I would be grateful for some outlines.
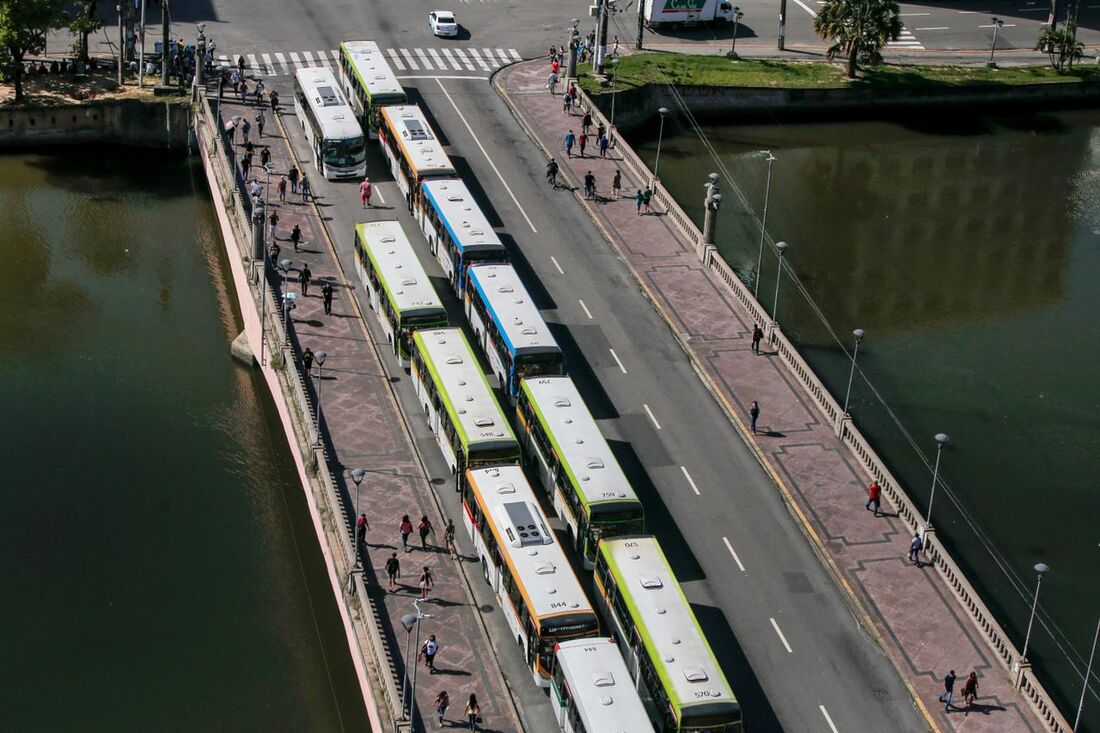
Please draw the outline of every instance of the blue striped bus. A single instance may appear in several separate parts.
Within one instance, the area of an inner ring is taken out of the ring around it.
[[[467,267],[476,264],[508,263],[508,256],[503,244],[463,181],[459,179],[435,179],[424,181],[421,185],[422,196],[418,197],[416,214],[433,255],[437,258],[455,293],[461,298],[465,292]]]

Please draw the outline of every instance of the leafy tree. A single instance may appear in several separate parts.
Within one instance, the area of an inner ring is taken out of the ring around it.
[[[1071,70],[1074,62],[1082,57],[1084,52],[1084,45],[1076,40],[1077,25],[1076,20],[1069,20],[1060,28],[1045,27],[1041,33],[1037,43],[1037,50],[1046,53],[1052,67],[1060,73]]]
[[[45,49],[47,31],[65,25],[64,0],[0,0],[0,50],[0,66],[5,73],[13,77],[15,86],[15,103],[24,101],[22,81],[24,60],[27,55],[41,53]]]
[[[893,0],[827,0],[814,21],[814,29],[822,39],[834,41],[825,54],[829,61],[839,55],[847,55],[846,77],[855,78],[860,61],[864,59],[873,65],[881,61],[881,50],[889,40],[897,40],[902,30],[898,3]]]
[[[78,54],[79,60],[86,65],[89,58],[89,36],[103,28],[104,22],[96,16],[98,0],[80,0],[76,5],[76,13],[69,24],[69,30],[76,38],[74,49]]]

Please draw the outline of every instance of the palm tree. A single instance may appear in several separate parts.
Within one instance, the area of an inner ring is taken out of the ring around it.
[[[1037,42],[1037,49],[1047,54],[1052,67],[1059,73],[1063,73],[1067,70],[1072,70],[1074,61],[1078,60],[1084,55],[1084,45],[1076,39],[1077,21],[1070,19],[1060,28],[1044,28]]]
[[[898,3],[893,0],[828,0],[814,19],[814,29],[822,39],[834,41],[825,54],[830,61],[838,54],[847,56],[847,78],[855,78],[861,56],[867,56],[869,63],[878,63],[881,59],[881,50],[889,40],[897,40],[902,30]]]

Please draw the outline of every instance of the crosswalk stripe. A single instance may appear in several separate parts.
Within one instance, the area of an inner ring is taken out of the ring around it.
[[[442,70],[446,70],[446,65],[441,57],[435,48],[430,48],[427,50],[433,60],[438,66]]]
[[[459,48],[455,48],[455,52],[465,66],[466,69],[472,71],[474,70],[472,63],[463,50]]]
[[[231,65],[229,57],[223,54],[218,56],[219,62],[224,65]]]
[[[492,50],[488,48],[484,48],[483,51],[486,60],[494,69],[499,65],[494,56]]]
[[[314,67],[317,65],[314,60],[312,52],[308,51],[303,51],[302,55],[304,59],[304,65],[307,67]]]
[[[509,52],[515,61],[522,61],[522,58],[516,49],[509,49]]]
[[[401,60],[394,49],[390,48],[391,49],[387,49],[392,61],[397,68],[397,69],[402,71],[406,69],[405,64]]]
[[[511,62],[507,55],[503,49],[496,49],[503,64],[507,64]]]
[[[295,70],[301,68],[302,68],[302,61],[297,52],[290,52],[290,60]]]
[[[276,72],[272,63],[271,55],[265,53],[261,56],[263,63],[264,73],[269,76],[275,76]]]
[[[404,56],[408,65],[410,70],[419,70],[420,66],[419,68],[411,53],[407,49],[403,48],[399,50]]]
[[[261,71],[260,65],[255,54],[248,54],[247,56],[248,68],[257,71]]]
[[[287,66],[286,58],[284,54],[278,52],[274,54],[276,61],[279,65],[283,73],[290,73],[290,70]]]
[[[338,63],[340,60],[340,53],[339,49],[334,49],[330,51],[333,58],[333,61]]]
[[[461,69],[450,49],[444,48],[442,51],[447,60],[456,71]]]
[[[414,50],[421,62],[424,67],[429,70],[433,70],[434,68],[431,63],[427,56],[421,48],[415,48]]]
[[[331,62],[327,54],[323,51],[317,51],[318,57],[321,64],[327,69],[331,70]]]
[[[490,70],[490,68],[482,58],[477,49],[471,47],[470,53],[474,60],[480,65],[482,69],[486,71]]]

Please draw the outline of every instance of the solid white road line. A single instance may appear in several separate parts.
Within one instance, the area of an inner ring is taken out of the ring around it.
[[[437,78],[437,82],[441,90],[447,98],[463,123],[474,141],[481,151],[512,199],[516,206],[527,222],[533,233],[537,234],[537,230],[512,190],[505,180],[499,170],[486,151],[477,135],[475,135],[470,125],[449,93],[446,89],[441,80]]]
[[[552,262],[558,271],[562,275],[566,274],[554,256],[549,256]]]
[[[693,491],[697,496],[701,495],[699,490],[697,486],[685,467],[681,465],[681,470],[685,478],[691,487]]]
[[[832,733],[839,733],[838,729],[837,729],[824,705],[819,705],[819,708],[827,722]]]
[[[473,59],[480,65],[482,69],[487,71],[490,70],[490,66],[484,61],[476,48],[470,48],[469,51]]]
[[[400,51],[404,56],[408,65],[411,70],[419,70],[419,66],[413,58],[413,57],[409,50],[401,47]]]
[[[586,305],[583,300],[579,300],[580,305],[589,319],[594,319],[591,313]]]
[[[925,16],[929,16],[931,12],[916,12],[914,13],[899,13],[899,17],[904,17]]]
[[[406,69],[406,67],[404,63],[399,57],[394,49],[391,48],[387,50],[391,60],[397,68],[397,69],[402,71]]]
[[[723,536],[723,540],[728,550],[732,556],[741,572],[745,572],[745,568],[742,563],[739,557],[733,548],[728,538],[724,537]]]
[[[985,29],[994,28],[995,26],[991,24],[987,25],[980,25],[977,27]],[[1016,27],[1015,24],[1005,24],[999,27],[1006,28]]]
[[[1016,12],[1047,12],[1047,8],[1019,8]]]
[[[817,17],[817,13],[808,6],[801,0],[795,0],[795,2],[809,14],[813,17]]]
[[[923,27],[919,28],[915,28],[914,31],[934,31],[949,30],[949,27]]]
[[[620,370],[624,375],[628,373],[621,361],[613,349],[609,349],[609,351],[617,365]]]
[[[647,404],[643,403],[643,408],[646,413],[654,425],[657,430],[661,430],[662,428],[660,424],[655,417],[650,408]]]
[[[487,81],[490,77],[467,75],[399,75],[395,77],[400,80],[436,79],[453,80],[480,80]]]
[[[788,653],[793,653],[792,649],[787,641],[778,624],[774,618],[770,618],[771,623],[774,629],[782,643]]]

